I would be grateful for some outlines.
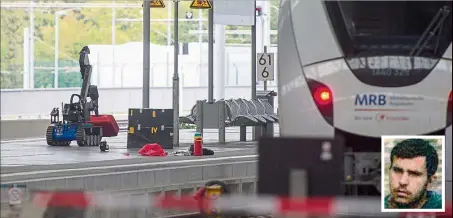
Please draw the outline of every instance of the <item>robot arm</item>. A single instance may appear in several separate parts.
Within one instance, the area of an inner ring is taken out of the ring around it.
[[[84,77],[85,71],[86,70],[84,70],[86,66],[90,65],[88,54],[90,54],[90,48],[89,50],[88,46],[84,46],[80,52],[79,53],[79,64],[82,78]]]
[[[83,115],[86,121],[88,121],[92,110],[94,111],[96,116],[100,115],[99,114],[98,109],[98,100],[99,96],[97,86],[90,84],[91,79],[92,67],[90,64],[88,56],[90,52],[89,48],[85,45],[80,52],[79,62],[82,78],[82,87],[80,96],[80,100],[83,106]],[[88,103],[87,101],[88,96],[92,100]]]
[[[80,95],[81,99],[80,99],[82,103],[85,103],[88,96],[88,91],[90,84],[91,77],[92,67],[90,64],[88,55],[90,54],[90,49],[86,46],[84,46],[80,52],[79,60],[80,70],[82,77],[82,84],[81,93]]]

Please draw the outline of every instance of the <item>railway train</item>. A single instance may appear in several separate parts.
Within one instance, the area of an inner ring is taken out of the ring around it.
[[[345,195],[380,195],[381,135],[446,135],[446,174],[447,200],[451,198],[452,81],[452,30],[451,1],[353,1],[319,0],[315,1],[293,0],[281,0],[278,25],[278,53],[277,67],[278,71],[280,135],[292,137],[342,137],[348,152],[345,156],[345,175],[354,174],[353,181],[347,183]]]

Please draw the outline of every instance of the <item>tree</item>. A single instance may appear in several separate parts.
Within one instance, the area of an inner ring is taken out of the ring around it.
[[[1,16],[1,35],[2,39],[1,45],[2,49],[1,56],[1,88],[14,88],[22,83],[22,76],[23,69],[22,64],[23,60],[22,56],[23,54],[22,49],[23,37],[23,29],[21,28],[25,22],[25,14],[21,11],[2,9]]]
[[[91,44],[112,44],[111,29],[112,10],[108,8],[84,8],[80,9],[67,10],[67,13],[59,18],[59,66],[65,66],[73,68],[77,68],[78,53],[83,46]],[[11,9],[1,8],[1,88],[22,88],[23,60],[23,28],[29,26],[28,9]],[[34,52],[35,66],[35,87],[53,87],[53,76],[55,33],[55,11],[64,10],[64,8],[50,8],[48,9],[35,9],[35,48]],[[135,41],[142,41],[142,22],[124,22],[116,21],[116,44],[122,44]],[[151,30],[151,42],[156,44],[167,45],[167,22],[152,23]],[[191,30],[198,30],[198,22],[185,22],[179,24],[179,42],[198,42],[198,36],[189,34]],[[77,74],[77,70],[64,71],[60,68],[59,87],[66,87],[80,86],[80,78]],[[118,8],[116,12],[116,18],[131,18],[142,19],[141,8]],[[174,12],[171,12],[169,17],[167,9],[151,8],[151,18],[171,18]],[[226,39],[228,43],[250,43],[250,37],[242,35],[227,35]],[[185,1],[179,3],[179,17],[184,18],[191,2]],[[275,10],[271,10],[271,29],[277,29],[277,14]],[[226,30],[249,30],[250,27],[232,26],[227,26]],[[207,10],[196,10],[193,17],[198,17],[198,13],[203,12],[203,17],[207,19]],[[106,1],[64,0],[59,2],[104,2]],[[271,5],[278,6],[278,1],[271,0]],[[203,22],[203,29],[207,30],[207,22]],[[272,43],[276,43],[276,37],[271,37]],[[203,36],[203,41],[207,43],[207,35]],[[56,2],[48,0],[39,0],[43,2]],[[169,35],[173,38],[173,32]]]
[[[280,1],[278,1],[272,0],[270,3],[271,7],[270,9],[271,13],[271,17],[270,24],[271,30],[277,30],[278,28],[278,10],[274,10],[273,7],[279,8],[279,5]],[[271,35],[271,44],[277,44],[277,39],[278,39],[277,35]]]

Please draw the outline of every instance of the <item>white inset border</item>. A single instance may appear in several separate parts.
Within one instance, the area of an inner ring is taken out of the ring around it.
[[[445,149],[446,137],[443,135],[430,136],[412,135],[386,135],[381,137],[381,212],[418,212],[422,213],[431,212],[445,212],[445,183],[446,179],[445,170],[445,164],[446,160]],[[442,209],[386,209],[385,206],[385,179],[388,175],[385,174],[386,161],[385,142],[387,140],[391,140],[400,139],[402,140],[407,139],[436,139],[441,140],[441,168],[442,166],[441,175],[441,179]]]

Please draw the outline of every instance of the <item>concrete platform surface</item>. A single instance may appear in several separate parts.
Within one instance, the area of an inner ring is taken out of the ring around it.
[[[253,193],[255,189],[257,168],[256,142],[239,142],[239,128],[228,128],[226,136],[227,144],[218,144],[218,132],[214,130],[205,130],[204,139],[205,147],[213,150],[215,154],[211,156],[196,157],[192,156],[177,156],[171,153],[177,150],[187,150],[193,139],[194,130],[180,130],[180,147],[168,150],[169,156],[163,157],[143,157],[138,155],[138,149],[126,149],[126,133],[122,132],[118,137],[106,139],[111,147],[109,152],[101,152],[98,147],[79,147],[74,143],[68,147],[54,147],[48,146],[43,138],[1,141],[1,185],[25,184],[24,196],[28,196],[32,190],[39,189],[51,190],[56,189],[82,189],[88,191],[119,194],[125,197],[140,195],[144,195],[168,193],[193,193],[208,181],[213,180],[220,180],[241,192]],[[172,214],[178,214],[178,211],[153,211],[152,215],[144,213],[139,216],[132,215],[129,217],[162,217]],[[101,212],[95,209],[86,217],[98,217]],[[247,139],[251,141],[251,128],[247,129]],[[2,193],[2,203],[9,198]]]
[[[98,167],[101,172],[109,171],[106,166],[129,165],[127,169],[132,169],[134,164],[139,164],[155,162],[163,162],[153,167],[165,167],[169,164],[178,165],[184,164],[189,165],[190,160],[195,159],[200,159],[200,157],[178,156],[172,155],[172,152],[178,150],[188,150],[188,146],[191,142],[195,130],[180,130],[181,146],[168,151],[170,156],[164,157],[143,157],[138,154],[138,149],[126,149],[126,133],[122,132],[116,138],[106,138],[110,146],[110,151],[106,152],[101,152],[98,147],[79,147],[74,143],[68,147],[52,147],[47,145],[44,139],[30,139],[1,141],[1,164],[2,180],[9,177],[8,174],[23,172],[54,170],[58,170],[59,174],[64,173],[64,169],[81,169],[79,173],[87,168]],[[227,144],[217,144],[218,130],[205,130],[204,137],[205,147],[211,149],[215,152],[214,156],[201,157],[209,159],[224,157],[251,155],[255,154],[256,143],[251,141],[244,142],[239,142],[239,128],[228,128],[226,135]],[[251,140],[251,128],[248,128],[247,135],[247,139]],[[22,178],[25,174],[19,174]]]

